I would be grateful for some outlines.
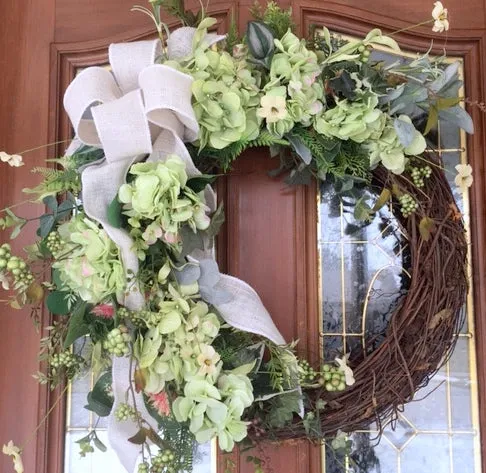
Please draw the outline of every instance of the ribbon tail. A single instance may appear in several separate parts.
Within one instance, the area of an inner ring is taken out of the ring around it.
[[[125,181],[125,177],[128,169],[133,161],[121,161],[111,164],[104,162],[100,164],[87,167],[82,174],[83,198],[84,211],[87,215],[100,223],[108,235],[115,243],[119,249],[125,272],[128,276],[130,271],[134,276],[138,271],[139,265],[137,256],[132,250],[133,241],[125,230],[113,227],[108,220],[108,207],[116,196],[119,188]],[[130,283],[124,295],[120,295],[119,302],[131,310],[136,310],[142,308],[144,304],[144,299],[137,287]]]
[[[270,315],[264,306],[260,298],[254,289],[242,280],[228,275],[222,275],[217,285],[219,289],[229,292],[232,296],[231,301],[216,305],[216,308],[225,321],[235,328],[248,332],[263,336],[278,345],[285,344],[285,340],[275,325]]]

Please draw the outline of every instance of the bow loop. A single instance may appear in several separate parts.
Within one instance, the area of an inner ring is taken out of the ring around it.
[[[138,155],[152,153],[152,144],[150,130],[146,117],[141,92],[140,90],[135,90],[126,94],[120,98],[111,102],[92,107],[92,112],[98,134],[102,143],[107,161],[112,162],[126,160]]]
[[[64,107],[73,125],[76,134],[83,143],[92,146],[100,146],[101,142],[91,112],[91,106],[110,102],[119,98],[122,94],[112,74],[106,69],[99,67],[90,67],[81,72],[68,87],[65,93],[64,100]]]
[[[138,78],[141,71],[155,63],[158,57],[160,57],[162,52],[161,45],[159,40],[153,40],[149,41],[140,41],[128,43],[111,44],[109,48],[109,61],[119,87],[124,94],[139,88]]]
[[[145,108],[148,120],[162,128],[166,128],[166,118],[171,111],[183,125],[182,132],[177,134],[185,141],[193,141],[197,139],[199,128],[191,103],[192,91],[192,77],[167,66],[161,65],[154,65],[141,71],[138,80],[143,92],[145,103]]]

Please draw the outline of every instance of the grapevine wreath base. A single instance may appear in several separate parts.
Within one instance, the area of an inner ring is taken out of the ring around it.
[[[458,333],[464,321],[463,305],[468,286],[466,270],[467,244],[463,222],[455,203],[450,186],[443,172],[435,168],[423,191],[419,191],[404,178],[380,168],[373,173],[374,180],[383,187],[391,187],[397,183],[422,203],[420,209],[409,217],[400,219],[401,229],[410,251],[410,285],[407,293],[391,317],[384,340],[373,352],[349,360],[357,382],[339,394],[329,393],[325,389],[307,392],[310,398],[327,400],[326,410],[322,412],[320,420],[322,434],[327,437],[334,435],[337,431],[351,432],[369,427],[375,421],[380,432],[384,422],[394,421],[406,402],[412,401],[417,390],[427,385],[429,381],[448,359],[454,348]],[[308,434],[302,424],[297,424],[273,433],[279,439],[304,437]],[[419,227],[424,216],[432,218],[436,224],[433,232],[429,236],[426,229]]]
[[[58,317],[43,337],[40,356],[49,366],[37,379],[53,388],[92,369],[96,379],[85,408],[108,420],[108,440],[128,473],[175,473],[192,471],[195,446],[217,438],[221,449],[230,452],[236,445],[257,446],[262,442],[304,438],[323,442],[339,433],[366,428],[374,421],[379,431],[432,377],[451,354],[464,317],[462,309],[467,291],[465,230],[440,158],[426,150],[434,146],[429,138],[440,118],[473,133],[472,118],[460,106],[458,64],[447,64],[427,53],[410,62],[387,64],[372,61],[371,50],[385,46],[399,53],[397,41],[374,28],[363,40],[344,40],[325,29],[307,41],[294,35],[291,13],[270,2],[265,10],[255,9],[244,38],[239,38],[234,25],[225,37],[211,32],[217,20],[187,11],[180,0],[153,0],[151,10],[136,6],[155,22],[160,39],[110,45],[110,70],[93,66],[82,71],[67,88],[63,101],[76,135],[65,156],[55,160],[57,168],[35,168],[45,178],[36,188],[24,190],[44,205],[36,245],[25,248],[27,257],[14,255],[8,242],[0,246],[0,283],[13,290],[10,307],[31,306],[34,317],[44,304]],[[211,185],[217,177],[201,171],[226,172],[245,148],[264,147],[280,158],[280,171],[288,171],[288,184],[303,184],[313,177],[332,184],[341,197],[354,197],[354,217],[366,226],[383,206],[390,206],[408,243],[404,267],[409,276],[408,291],[390,317],[386,332],[372,336],[364,353],[346,354],[312,367],[297,355],[296,342],[286,343],[255,290],[237,278],[220,273],[214,257],[214,240],[224,220],[223,206],[218,206]],[[4,209],[0,229],[10,228],[14,239],[29,221],[13,213],[14,206]],[[104,446],[94,430],[78,441],[82,456]],[[448,29],[447,12],[438,1],[432,13],[435,32]],[[184,26],[170,33],[160,17],[162,7],[181,18]],[[472,182],[471,167],[461,164],[455,182],[464,193]],[[10,443],[2,450],[13,458],[17,473],[22,473],[20,449]],[[22,157],[1,152],[1,160],[13,166],[22,166]],[[374,202],[356,196],[371,189]]]

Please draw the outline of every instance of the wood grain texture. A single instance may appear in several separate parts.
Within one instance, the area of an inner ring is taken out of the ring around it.
[[[129,12],[134,0],[38,0],[34,2],[3,0],[0,4],[0,14],[3,21],[0,31],[0,56],[2,71],[0,78],[0,150],[14,152],[55,140],[69,138],[71,132],[68,120],[62,109],[62,97],[77,68],[106,63],[108,44],[152,37],[154,33],[148,17]],[[218,241],[218,258],[223,269],[250,282],[259,293],[287,339],[299,338],[301,351],[312,359],[318,359],[319,342],[317,324],[319,318],[317,272],[316,187],[288,188],[281,180],[268,178],[267,171],[276,166],[264,150],[255,150],[245,154],[237,163],[232,173],[218,183],[218,194],[227,206],[227,223]],[[38,369],[37,354],[39,336],[32,327],[27,314],[6,310],[1,313],[0,360],[0,444],[11,439],[21,444],[57,398],[36,384],[30,375]],[[374,25],[391,32],[430,17],[433,2],[386,0],[345,0],[324,2],[319,0],[287,0],[280,5],[291,6],[301,34],[306,34],[311,24],[326,25],[335,30],[355,35],[364,34]],[[429,26],[402,33],[397,38],[405,47],[425,51],[433,38],[438,52],[446,44],[448,53],[464,57],[467,96],[474,100],[484,101],[486,97],[486,0],[447,0],[453,26],[447,35],[434,35]],[[485,204],[486,190],[484,157],[486,153],[485,116],[473,108],[477,133],[468,139],[468,154],[475,170],[475,181],[471,192],[472,244],[479,380],[482,394],[480,398],[481,428],[486,433],[486,299]],[[63,403],[54,409],[49,421],[25,450],[26,471],[36,473],[63,473]],[[286,473],[318,473],[321,468],[318,448],[305,443],[266,446],[271,471]],[[24,168],[12,170],[2,166],[0,170],[0,208],[17,199],[22,188],[34,184],[36,179]],[[249,8],[254,0],[211,1],[209,9],[219,20],[218,31],[226,31],[233,11],[241,32],[250,18]],[[26,155],[29,164],[42,164],[42,157],[55,155],[42,151]],[[246,455],[235,452],[234,457],[242,473],[252,471],[245,461]],[[11,462],[0,455],[0,473],[11,471]],[[16,244],[17,249],[34,237],[32,233]],[[486,472],[486,441],[482,441],[484,468]],[[220,471],[224,471],[224,456],[219,456]],[[28,215],[35,215],[37,210],[28,209]],[[50,322],[46,313],[44,323]]]
[[[0,31],[0,103],[0,149],[12,153],[48,143],[48,107],[50,67],[49,58],[49,47],[54,38],[54,2],[50,0],[38,0],[31,2],[24,0],[12,1],[0,1],[0,16],[2,20]],[[7,309],[3,305],[0,314],[0,445],[11,439],[17,444],[23,444],[30,436],[30,441],[26,446],[24,457],[26,471],[32,472],[43,471],[47,461],[46,456],[47,450],[46,441],[47,423],[42,427],[39,436],[31,436],[39,420],[46,414],[49,403],[49,392],[45,387],[41,387],[31,376],[39,370],[39,363],[37,359],[39,337],[30,320],[28,311],[16,311]],[[42,165],[46,149],[24,155],[28,166],[14,170],[2,163],[0,167],[0,209],[22,198],[21,188],[33,186],[38,179],[29,172],[30,165]],[[33,227],[29,227],[25,236],[15,241],[14,248],[17,252],[33,239]],[[12,472],[12,461],[4,455],[0,455],[0,472]],[[28,218],[38,215],[39,209],[26,206],[21,210]],[[1,241],[8,241],[8,235],[0,234]],[[52,444],[52,451],[62,444]]]

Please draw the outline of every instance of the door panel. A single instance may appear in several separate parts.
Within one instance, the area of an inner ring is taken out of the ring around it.
[[[63,92],[78,68],[105,62],[109,42],[134,40],[153,36],[149,20],[141,15],[130,12],[133,0],[107,0],[103,2],[63,0],[7,1],[0,2],[0,16],[3,20],[0,36],[2,75],[0,82],[0,150],[14,152],[70,137],[69,123],[61,109]],[[312,187],[288,189],[282,181],[269,178],[266,173],[275,166],[264,149],[248,153],[240,159],[229,177],[221,179],[218,190],[227,207],[227,223],[218,243],[220,263],[225,270],[248,281],[259,293],[286,337],[300,339],[300,350],[315,361],[319,358],[319,304],[316,189]],[[37,473],[61,473],[63,469],[64,406],[62,401],[55,404],[58,395],[38,386],[30,375],[40,369],[36,357],[40,335],[34,330],[27,314],[4,309],[1,316],[0,354],[0,444],[12,438],[18,444],[28,437],[48,411],[52,409],[48,421],[39,429],[38,436],[26,446],[25,461],[26,471]],[[293,12],[302,34],[306,34],[311,25],[326,25],[331,29],[354,35],[364,34],[374,25],[392,31],[429,17],[433,5],[420,0],[392,1],[383,0],[322,2],[316,1],[292,1]],[[475,169],[475,181],[471,195],[471,230],[479,388],[482,394],[486,387],[486,290],[486,256],[484,252],[485,192],[483,157],[486,153],[484,114],[473,108],[472,113],[479,133],[468,139],[469,159]],[[449,9],[452,23],[448,36],[441,36],[436,43],[438,53],[446,42],[448,53],[464,57],[466,93],[473,100],[484,101],[486,84],[485,48],[486,10],[482,0],[449,0],[446,5]],[[268,454],[273,471],[290,472],[320,472],[321,468],[319,449],[305,443],[266,446],[264,460]],[[34,184],[35,178],[26,167],[15,170],[0,168],[0,208],[15,200],[23,187]],[[208,12],[218,18],[220,32],[227,29],[233,10],[236,15],[241,32],[245,27],[253,0],[229,1],[212,1]],[[431,38],[436,38],[428,26],[400,34],[397,40],[410,49],[427,50]],[[29,164],[41,165],[46,156],[52,157],[65,146],[60,144],[56,149],[41,150],[24,156]],[[486,395],[480,394],[480,425],[486,427]],[[234,455],[243,472],[251,471],[245,462],[246,454]],[[0,471],[10,471],[10,460],[2,455],[0,459]],[[219,457],[220,471],[224,471],[225,458]],[[43,314],[43,326],[49,323],[49,314]],[[483,462],[486,461],[486,443],[483,441]],[[25,244],[29,238],[25,237],[15,245]]]

